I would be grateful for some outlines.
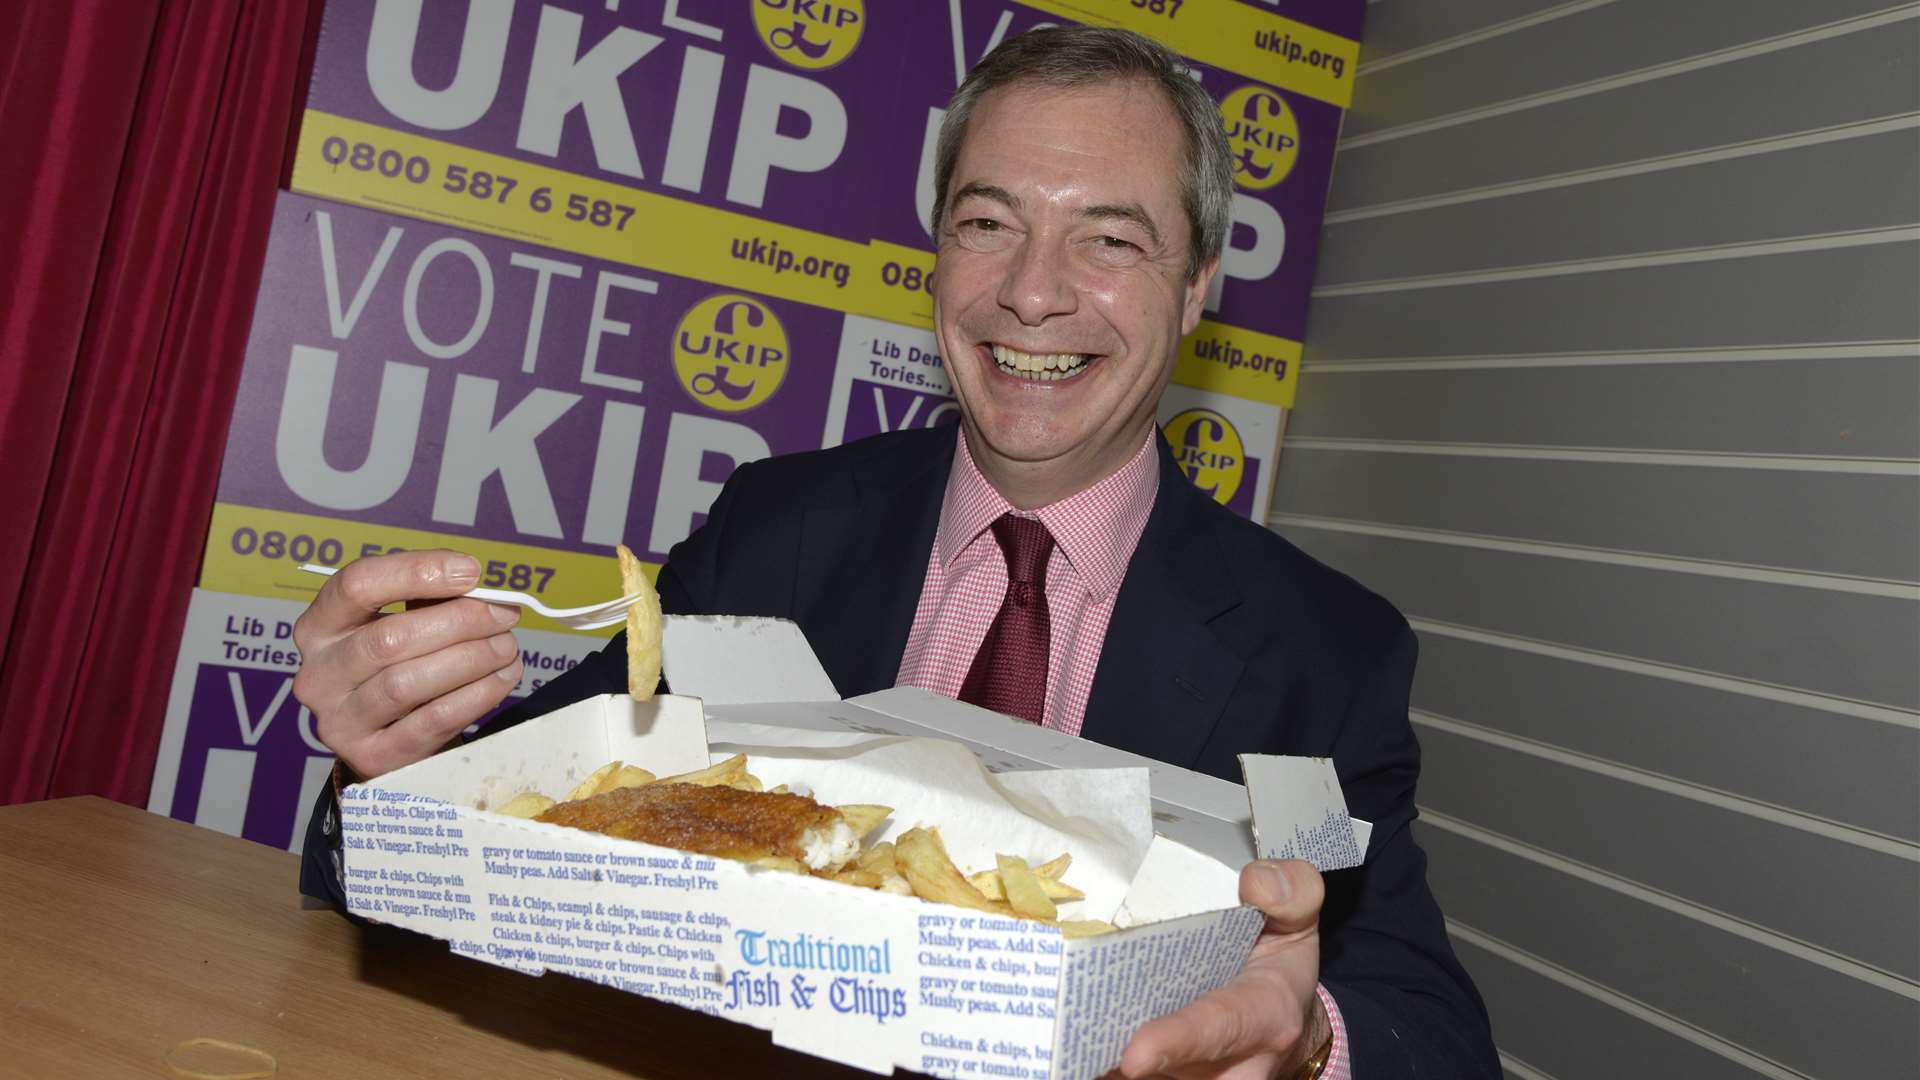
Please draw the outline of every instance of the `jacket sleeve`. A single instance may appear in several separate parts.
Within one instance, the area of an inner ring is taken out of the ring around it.
[[[337,790],[339,768],[336,764],[334,781],[323,785],[308,822],[303,842],[299,887],[304,896],[326,903],[344,912],[347,908],[343,878],[342,851]]]
[[[1449,946],[1442,914],[1425,881],[1425,856],[1410,833],[1420,753],[1407,713],[1418,642],[1403,620],[1398,621],[1392,640],[1364,673],[1333,754],[1351,814],[1374,824],[1367,860],[1361,867],[1328,873],[1322,919],[1322,982],[1339,1006],[1347,1031],[1354,1076],[1368,1080],[1502,1076],[1483,1001]]]

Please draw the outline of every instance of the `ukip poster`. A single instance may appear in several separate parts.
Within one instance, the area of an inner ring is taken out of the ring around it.
[[[1008,36],[1063,21],[1128,26],[1175,47],[1219,104],[1235,158],[1233,229],[1200,326],[1184,342],[1159,418],[1189,478],[1237,513],[1265,520],[1285,408],[1291,406],[1334,145],[1355,72],[1363,0],[472,0],[327,0],[292,177],[276,216],[202,569],[177,667],[150,809],[279,846],[298,845],[301,819],[331,761],[289,687],[299,661],[290,628],[321,580],[298,569],[393,550],[452,546],[480,557],[486,584],[528,592],[557,607],[602,600],[617,585],[610,548],[624,541],[654,567],[692,530],[736,464],[908,427],[956,423],[958,414],[931,327],[933,146],[947,100],[970,65]],[[526,662],[520,697],[604,643],[528,614],[518,629]]]

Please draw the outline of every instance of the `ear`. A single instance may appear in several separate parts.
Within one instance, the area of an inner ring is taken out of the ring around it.
[[[1192,332],[1201,318],[1206,298],[1213,280],[1220,268],[1220,260],[1217,256],[1201,267],[1193,279],[1185,285],[1180,335],[1184,337]]]

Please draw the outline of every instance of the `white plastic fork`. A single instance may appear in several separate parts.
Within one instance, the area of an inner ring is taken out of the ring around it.
[[[531,609],[542,616],[573,629],[588,630],[604,628],[624,621],[627,608],[639,598],[640,594],[636,593],[595,604],[569,608],[552,608],[530,595],[515,591],[478,587],[462,595],[494,603],[509,604]],[[302,571],[328,577],[338,573],[340,568],[308,563],[297,566]]]

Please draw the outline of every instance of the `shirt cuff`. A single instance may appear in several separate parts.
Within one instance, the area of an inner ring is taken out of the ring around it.
[[[1315,989],[1327,1014],[1332,1032],[1331,1051],[1321,1075],[1321,1080],[1353,1080],[1347,1046],[1347,1037],[1341,1013],[1333,997],[1322,984]]]

